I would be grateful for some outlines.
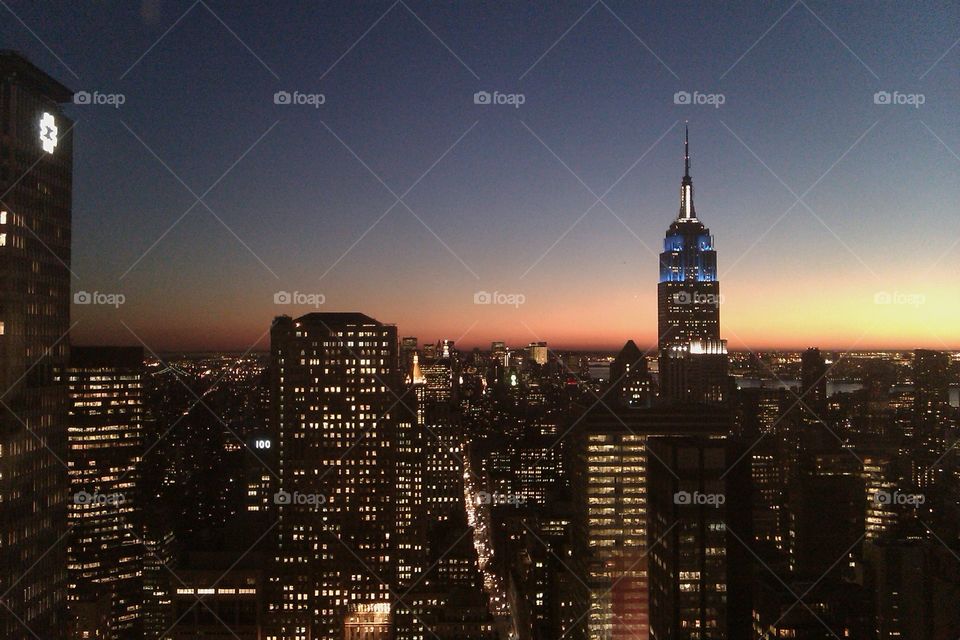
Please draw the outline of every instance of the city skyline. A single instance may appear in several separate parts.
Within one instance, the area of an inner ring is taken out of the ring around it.
[[[582,177],[637,147],[630,136],[590,148],[577,135],[609,114],[582,90],[549,113],[527,108],[544,85],[479,88],[460,97],[432,56],[407,58],[389,46],[372,59],[361,52],[380,23],[401,15],[479,81],[461,55],[495,18],[515,28],[510,64],[524,57],[548,22],[536,8],[475,6],[415,7],[398,0],[384,9],[316,81],[353,55],[372,70],[339,87],[368,88],[347,111],[326,113],[339,94],[281,86],[269,97],[276,120],[204,189],[195,189],[170,165],[206,166],[259,117],[252,87],[220,110],[212,130],[207,109],[244,71],[210,33],[172,48],[182,65],[160,63],[163,48],[196,16],[211,20],[276,80],[279,74],[229,25],[238,14],[194,0],[119,77],[147,69],[166,76],[125,92],[92,85],[69,88],[23,52],[0,46],[0,452],[0,627],[8,640],[559,640],[945,640],[960,627],[960,351],[947,348],[955,330],[951,188],[938,184],[954,167],[930,166],[923,180],[867,151],[878,117],[803,191],[795,191],[727,122],[788,146],[779,151],[806,170],[864,114],[817,117],[837,105],[827,85],[788,122],[767,129],[786,96],[769,77],[759,82],[770,103],[749,115],[736,109],[736,88],[674,90],[669,108],[643,99],[645,126],[683,111],[608,189],[596,193]],[[312,55],[294,36],[306,15],[347,30],[369,20],[371,7],[296,5],[281,18],[256,4],[243,11],[238,30],[283,36],[273,54]],[[732,38],[731,25],[752,30],[740,7],[719,14],[710,38],[699,41],[689,7],[643,7],[664,57]],[[173,4],[144,0],[137,6],[96,3],[69,35],[110,17],[115,54],[164,23]],[[769,195],[716,133],[723,128],[795,201],[774,219],[747,206],[732,218],[726,204]],[[586,71],[613,50],[593,26],[577,60],[564,59],[553,85],[568,90],[580,79],[632,96],[637,89]],[[681,78],[606,0],[595,0],[519,77],[537,73],[584,22],[599,14],[625,29],[664,74]],[[464,105],[497,121],[486,138],[478,117],[402,191],[373,167],[398,160],[406,171],[462,119]],[[799,15],[815,20],[870,76],[881,78],[805,0],[794,0],[720,77],[729,76],[772,33]],[[913,117],[949,154],[924,92],[874,91],[868,109],[915,111]],[[785,54],[791,90],[815,61],[817,83],[841,70],[816,43]],[[563,207],[576,203],[538,158],[546,153],[594,202],[553,240]],[[336,249],[375,200],[371,179],[394,201],[338,254]],[[171,223],[174,200],[138,156],[161,168],[192,201]],[[430,87],[444,88],[401,129],[389,120]],[[0,4],[77,82],[82,79],[9,4]],[[429,25],[453,17],[472,29],[447,41]],[[157,89],[191,97],[191,104],[137,101]],[[894,192],[923,209],[903,220]],[[631,61],[651,90],[672,89]],[[196,47],[233,72],[216,76]],[[135,256],[112,286],[100,277]],[[133,145],[134,156],[101,152],[115,143]],[[923,153],[901,152],[894,160],[924,165]],[[616,212],[633,199],[643,221]],[[828,142],[795,135],[807,129],[832,135]],[[104,135],[105,123],[119,124],[125,135]],[[282,134],[284,112],[300,129]],[[154,224],[167,228],[143,250]],[[667,24],[684,37],[660,41]],[[317,287],[286,276],[292,266]],[[422,230],[397,226],[403,212]],[[830,9],[826,20],[861,16]],[[853,41],[876,36],[860,24]],[[317,124],[332,140],[316,145]],[[928,13],[910,29],[934,25]]]
[[[10,2],[0,36],[90,101],[65,106],[77,125],[74,292],[121,294],[123,305],[73,304],[77,343],[147,344],[157,352],[265,348],[264,321],[279,314],[299,315],[314,307],[273,304],[277,291],[324,296],[320,310],[362,310],[424,340],[452,339],[465,346],[548,341],[553,348],[615,349],[627,339],[653,346],[656,295],[646,278],[657,270],[658,235],[674,211],[683,123],[689,121],[699,207],[717,234],[724,291],[722,331],[732,350],[783,348],[867,349],[960,348],[952,283],[956,278],[959,147],[955,123],[957,49],[946,26],[957,7],[932,3],[910,22],[893,6],[867,13],[812,3],[662,10],[605,3],[564,5],[543,13],[520,7],[501,13],[478,6],[456,10],[402,3],[322,10],[296,6],[288,22],[255,5],[243,11],[213,2],[74,9]],[[478,291],[524,296],[520,306],[473,304]],[[505,104],[475,104],[476,92],[498,93]],[[107,46],[103,24],[108,18],[118,31]],[[785,50],[799,54],[785,65]]]

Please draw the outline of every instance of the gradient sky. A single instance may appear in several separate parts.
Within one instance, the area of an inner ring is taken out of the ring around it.
[[[106,0],[72,3],[4,0],[0,45],[20,50],[73,89],[125,95],[123,106],[69,105],[66,111],[76,120],[73,243],[74,290],[123,293],[122,307],[74,305],[74,343],[145,343],[153,350],[263,349],[272,316],[312,311],[311,307],[274,305],[275,291],[322,293],[325,310],[360,310],[423,340],[456,339],[463,346],[544,340],[557,347],[615,347],[630,337],[643,346],[655,343],[657,252],[678,205],[683,122],[689,119],[697,212],[716,237],[722,293],[722,333],[733,347],[960,348],[960,45],[960,4],[944,3],[782,2],[743,3],[677,2],[518,3],[146,1]],[[524,94],[523,106],[473,104],[474,91]],[[524,295],[521,307],[473,304],[478,290]],[[723,106],[673,104],[676,91],[724,94]],[[323,93],[324,105],[275,105],[274,92]],[[877,91],[924,95],[921,107],[874,104]],[[898,304],[875,304],[884,291]]]

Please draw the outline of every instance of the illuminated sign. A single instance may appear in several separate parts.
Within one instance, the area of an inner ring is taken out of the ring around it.
[[[43,148],[47,153],[53,153],[58,143],[58,135],[59,131],[54,118],[50,113],[44,112],[39,123],[40,140]]]
[[[265,450],[266,449],[270,449],[273,443],[268,439],[256,439],[253,444],[255,449]]]

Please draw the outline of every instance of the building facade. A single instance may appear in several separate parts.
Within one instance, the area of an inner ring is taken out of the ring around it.
[[[279,547],[275,575],[271,576],[270,614],[278,621],[267,637],[288,640],[339,640],[344,637],[344,625],[359,611],[381,611],[393,602],[396,520],[394,445],[399,382],[397,329],[360,313],[311,313],[296,319],[285,316],[276,319],[271,330],[272,416],[280,448],[280,486],[277,494]]]
[[[73,98],[70,90],[14,52],[0,52],[0,274],[0,480],[0,526],[4,543],[0,547],[0,590],[6,608],[0,609],[0,638],[59,637],[66,623],[66,550],[68,481],[67,476],[67,391],[57,378],[67,364],[70,321],[70,263],[72,180],[72,125],[60,107]]]

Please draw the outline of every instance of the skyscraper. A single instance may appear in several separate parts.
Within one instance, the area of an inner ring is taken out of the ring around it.
[[[750,553],[745,546],[751,539],[750,466],[737,463],[744,449],[726,436],[702,437],[672,436],[651,438],[647,444],[649,451],[647,498],[650,581],[650,638],[660,640],[731,640],[750,637],[752,604],[749,591],[752,578]]]
[[[67,365],[70,304],[70,262],[72,179],[72,125],[59,106],[71,100],[73,92],[14,52],[0,52],[0,266],[4,275],[0,282],[0,408],[0,587],[5,608],[0,609],[0,638],[61,637],[65,623],[67,458],[66,433],[67,391],[55,376]]]
[[[659,372],[662,398],[668,402],[702,402],[717,403],[726,401],[728,396],[727,357],[726,341],[721,340],[719,330],[720,293],[713,237],[697,216],[693,200],[693,187],[690,172],[688,133],[685,142],[685,171],[681,184],[679,214],[667,231],[663,251],[660,255],[660,278],[658,286],[658,320]]]
[[[144,450],[143,417],[143,349],[139,347],[72,347],[66,379],[71,399],[68,460],[72,501],[69,506],[70,539],[68,555],[69,584],[68,595],[74,638],[96,637],[108,640],[118,640],[143,634],[143,547],[142,498],[138,490],[141,462]]]
[[[593,640],[647,640],[649,627],[648,590],[649,537],[647,516],[649,455],[647,447],[650,437],[681,434],[723,435],[730,430],[730,418],[725,411],[694,406],[656,407],[647,409],[609,408],[599,403],[575,419],[572,486],[575,508],[576,564],[586,591],[584,599],[587,609],[582,621],[585,633],[581,636]]]
[[[914,416],[912,452],[914,468],[912,474],[914,483],[920,487],[925,488],[938,482],[956,465],[956,449],[951,447],[954,439],[951,434],[953,428],[949,403],[950,365],[948,354],[941,351],[917,349],[914,354],[913,368],[914,386],[913,412]]]
[[[818,348],[808,348],[801,357],[801,397],[804,404],[814,415],[809,417],[814,420],[824,420],[827,406],[827,368],[825,360]]]
[[[272,416],[280,447],[280,487],[276,497],[279,509],[277,571],[272,578],[271,610],[280,626],[267,637],[288,640],[342,639],[344,624],[361,613],[390,611],[394,581],[396,525],[394,452],[399,381],[397,329],[360,313],[310,313],[295,320],[287,316],[277,317],[271,330]],[[378,630],[389,633],[389,615],[378,617]]]

